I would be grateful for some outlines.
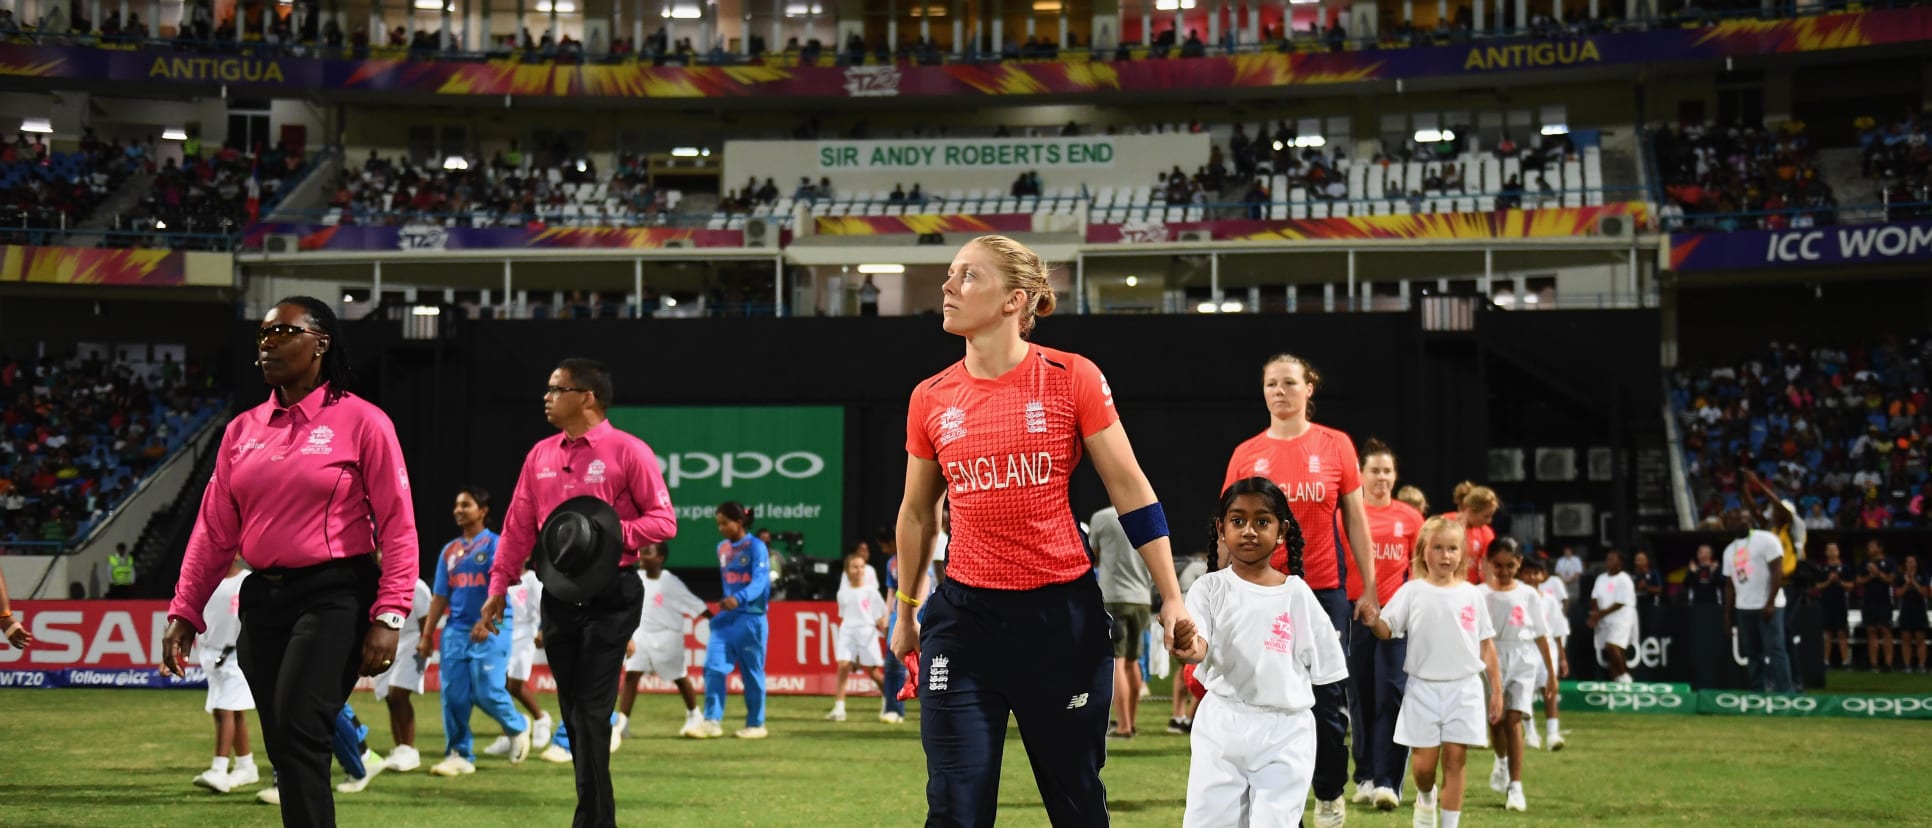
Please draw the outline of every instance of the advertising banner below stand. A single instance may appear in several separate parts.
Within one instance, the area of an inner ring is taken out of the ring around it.
[[[1637,645],[1627,651],[1627,664],[1637,682],[1672,682],[1707,689],[1746,689],[1745,660],[1734,628],[1725,628],[1722,606],[1713,605],[1647,607],[1638,609]],[[1826,688],[1822,639],[1822,614],[1816,605],[1805,605],[1789,612],[1786,630],[1792,649],[1793,663],[1801,667],[1800,684],[1813,690]],[[1573,677],[1603,680],[1611,678],[1602,654],[1594,649],[1594,631],[1586,625],[1592,579],[1586,576],[1580,588],[1584,599],[1570,601],[1572,631],[1567,650]]]
[[[0,688],[109,688],[204,689],[206,683],[199,664],[190,664],[185,679],[162,678],[157,668],[168,603],[161,601],[15,601],[14,615],[37,639],[29,649],[0,648]],[[831,695],[836,687],[835,639],[838,623],[836,602],[800,602],[771,603],[768,614],[767,690],[776,695]],[[686,673],[701,690],[709,621],[697,623],[686,630]],[[530,681],[537,692],[554,693],[556,689],[541,648]],[[674,684],[651,675],[639,683],[644,692],[675,693]],[[434,655],[426,671],[425,691],[440,692],[438,656]],[[852,676],[847,683],[848,693],[875,694],[877,688],[864,677]],[[735,671],[728,680],[731,692],[742,693],[742,681]],[[356,688],[366,691],[373,688],[373,679],[362,678]]]
[[[1631,684],[1591,681],[1582,682],[1563,681],[1558,684],[1562,707],[1567,711],[1616,712],[1637,712],[1692,715],[1698,713],[1698,699],[1687,684],[1674,683],[1635,682]]]
[[[1932,695],[1867,695],[1833,694],[1779,695],[1722,690],[1702,690],[1697,695],[1698,712],[1707,715],[1754,715],[1758,716],[1905,719],[1932,719]]]

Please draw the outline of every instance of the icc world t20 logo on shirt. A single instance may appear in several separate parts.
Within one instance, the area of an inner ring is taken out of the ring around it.
[[[1524,627],[1526,624],[1526,618],[1525,609],[1522,605],[1512,606],[1508,624],[1512,627]]]
[[[582,482],[589,483],[601,483],[605,482],[605,478],[604,473],[606,469],[605,463],[601,460],[593,460],[589,466]]]
[[[967,432],[964,426],[966,412],[955,405],[946,409],[941,413],[939,426],[941,430],[939,438],[940,445],[943,446],[965,436]]]
[[[1270,651],[1280,653],[1286,653],[1291,649],[1294,633],[1292,617],[1287,611],[1274,618],[1269,638],[1264,644],[1265,648]]]
[[[1267,457],[1262,457],[1255,460],[1253,469],[1254,475],[1264,477],[1268,476],[1271,465]]]
[[[1474,605],[1465,605],[1459,612],[1458,617],[1460,625],[1465,631],[1476,631],[1476,626],[1477,612]]]
[[[306,445],[301,449],[301,453],[307,455],[325,455],[332,454],[332,448],[333,430],[325,425],[317,425],[310,433]]]

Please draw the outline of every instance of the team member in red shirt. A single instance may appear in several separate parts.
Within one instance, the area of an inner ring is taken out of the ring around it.
[[[944,492],[951,512],[946,579],[924,606],[901,590],[892,645],[896,656],[920,653],[921,735],[928,761],[928,826],[991,826],[996,821],[1002,753],[1009,714],[1017,719],[1050,822],[1056,826],[1104,826],[1109,822],[1101,776],[1113,684],[1111,632],[1093,566],[1068,500],[1069,478],[1084,451],[1090,455],[1131,544],[1140,552],[1163,599],[1161,626],[1170,632],[1187,619],[1160,504],[1134,457],[1106,380],[1089,359],[1027,342],[1036,317],[1050,314],[1055,302],[1045,263],[1032,250],[1003,236],[983,236],[960,248],[943,286],[944,329],[966,339],[966,358],[917,385],[911,396],[907,427],[908,473],[897,528],[899,584],[919,585],[928,565],[938,525],[934,505]]]
[[[1371,629],[1356,622],[1351,637],[1349,672],[1354,691],[1350,698],[1350,716],[1357,791],[1353,801],[1390,811],[1400,804],[1408,750],[1394,742],[1395,726],[1403,701],[1407,675],[1404,670],[1407,638],[1376,639]],[[1397,472],[1394,450],[1372,437],[1363,447],[1364,510],[1367,518],[1374,551],[1377,598],[1385,606],[1407,579],[1416,536],[1424,520],[1419,511],[1393,497]]]
[[[1305,579],[1343,637],[1343,650],[1349,650],[1349,572],[1337,534],[1344,525],[1362,588],[1353,615],[1365,623],[1373,623],[1380,605],[1374,577],[1374,551],[1363,507],[1359,463],[1352,440],[1343,432],[1311,423],[1312,397],[1321,383],[1320,375],[1302,358],[1280,353],[1264,364],[1263,389],[1271,420],[1268,429],[1237,446],[1228,464],[1223,490],[1238,480],[1259,475],[1274,481],[1284,492],[1305,537]],[[1317,753],[1312,789],[1317,801],[1315,822],[1318,828],[1338,828],[1345,820],[1344,788],[1348,775],[1347,731],[1348,681],[1316,686]],[[1286,572],[1286,549],[1275,550],[1272,565]]]
[[[1481,586],[1484,580],[1483,563],[1489,548],[1496,538],[1496,532],[1491,524],[1499,506],[1499,498],[1492,489],[1466,480],[1455,487],[1452,498],[1458,509],[1442,516],[1461,519],[1466,529],[1465,557],[1469,562],[1468,578],[1472,583]]]
[[[237,660],[254,695],[269,756],[277,771],[284,826],[335,825],[329,769],[336,718],[359,676],[377,676],[394,662],[401,626],[411,611],[419,567],[418,542],[403,457],[391,422],[377,407],[348,393],[349,367],[336,317],[327,305],[310,297],[292,297],[277,304],[260,326],[257,341],[262,378],[275,389],[269,400],[230,421],[182,563],[162,652],[162,673],[177,676],[195,632],[206,628],[203,609],[238,551],[255,571],[238,593],[242,627],[237,646]]]

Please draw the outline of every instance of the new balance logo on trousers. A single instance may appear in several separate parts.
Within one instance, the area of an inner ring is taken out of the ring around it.
[[[1090,695],[1089,693],[1081,693],[1072,696],[1066,709],[1070,710],[1084,707],[1087,703]]]

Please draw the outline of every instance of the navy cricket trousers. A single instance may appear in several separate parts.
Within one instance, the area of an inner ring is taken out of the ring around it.
[[[920,642],[921,735],[928,766],[928,827],[936,828],[992,826],[996,823],[1001,764],[1009,714],[1016,720],[1050,823],[1058,828],[1107,825],[1109,820],[1100,772],[1106,756],[1105,733],[1111,709],[1113,669],[1110,620],[1092,571],[1068,583],[1021,591],[983,589],[946,581],[925,605]]]

